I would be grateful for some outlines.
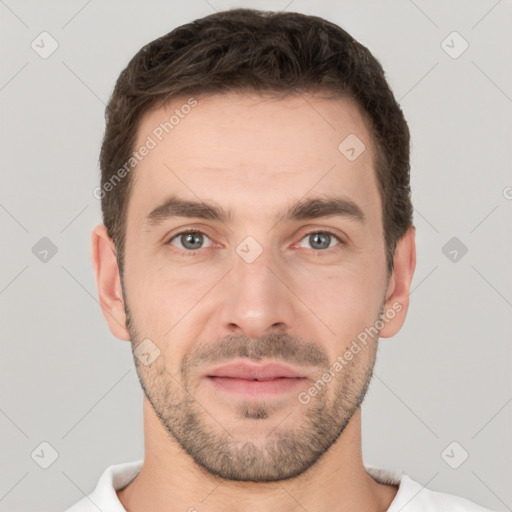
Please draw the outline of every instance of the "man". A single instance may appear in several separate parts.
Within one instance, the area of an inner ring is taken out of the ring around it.
[[[109,466],[93,492],[68,510],[141,511],[376,511],[487,510],[463,498],[428,490],[406,475],[362,464],[360,407],[371,379],[379,338],[396,335],[405,321],[415,263],[415,246],[409,180],[409,130],[379,65],[370,52],[339,27],[320,18],[294,13],[270,13],[239,9],[214,14],[181,27],[143,47],[121,73],[106,111],[107,124],[100,157],[102,180],[96,194],[102,200],[103,222],[92,233],[92,254],[101,305],[110,330],[116,337],[130,342],[144,395],[145,460]]]

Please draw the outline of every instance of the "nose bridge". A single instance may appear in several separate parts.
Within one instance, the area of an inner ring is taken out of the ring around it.
[[[276,329],[283,330],[290,327],[292,323],[293,307],[290,301],[292,297],[283,282],[286,276],[277,277],[281,272],[282,266],[279,262],[277,257],[270,248],[264,248],[253,237],[247,237],[237,246],[233,261],[233,266],[227,284],[227,294],[222,311],[222,322],[229,331],[251,337],[257,337]]]
[[[239,294],[242,290],[244,296],[253,294],[257,296],[268,293],[272,287],[273,282],[276,278],[271,268],[277,267],[277,263],[276,258],[273,258],[270,249],[263,250],[259,251],[249,243],[242,243],[237,248],[237,255],[234,259],[233,271],[232,272],[235,283],[240,283],[241,287]]]

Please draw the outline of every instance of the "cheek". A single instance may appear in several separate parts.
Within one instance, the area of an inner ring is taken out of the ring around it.
[[[127,288],[128,300],[134,324],[138,334],[141,339],[149,338],[158,346],[169,371],[176,371],[186,352],[194,345],[194,341],[200,338],[204,322],[197,321],[198,316],[201,312],[201,302],[219,279],[212,272],[204,275],[197,272],[187,272],[182,269],[172,269],[168,265],[158,270],[135,273],[131,275],[131,287]]]
[[[195,265],[188,268],[165,260],[156,262],[146,258],[126,271],[126,285],[129,301],[135,314],[142,320],[147,318],[154,325],[164,318],[167,324],[182,317],[195,304],[199,301],[204,294],[215,282],[212,273],[208,273],[206,268]]]
[[[384,292],[385,282],[375,268],[358,265],[326,271],[316,273],[313,278],[310,272],[307,279],[295,279],[292,288],[297,289],[297,294],[311,310],[311,318],[329,327],[325,332],[332,338],[338,352],[354,338],[366,328],[374,324],[378,316]]]

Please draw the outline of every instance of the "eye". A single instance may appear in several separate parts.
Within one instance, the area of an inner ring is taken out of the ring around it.
[[[326,249],[332,248],[331,242],[337,241],[340,245],[344,243],[343,242],[340,237],[331,232],[327,231],[312,231],[305,235],[302,240],[307,240],[307,243],[309,243],[313,249],[325,250]]]
[[[176,247],[184,254],[193,254],[204,248],[212,246],[211,240],[205,233],[199,230],[190,230],[178,233],[171,238],[167,243]],[[333,247],[336,240],[340,246],[345,242],[337,235],[329,231],[320,231],[312,231],[306,234],[301,241],[305,240],[314,249],[318,251],[324,251]],[[210,242],[207,246],[203,246],[206,237]],[[302,244],[298,246],[304,247]]]
[[[204,242],[204,238],[209,238],[204,232],[197,230],[191,231],[184,231],[177,234],[170,239],[167,243],[171,245],[174,245],[180,249],[184,252],[194,252],[202,248]],[[177,246],[172,242],[176,240],[178,244]]]

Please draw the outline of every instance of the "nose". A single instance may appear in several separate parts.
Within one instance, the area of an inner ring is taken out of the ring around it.
[[[257,259],[249,263],[237,255],[233,260],[233,266],[224,283],[220,311],[222,325],[227,334],[244,335],[251,338],[257,338],[272,332],[282,333],[288,331],[294,324],[296,312],[295,298],[287,285],[288,277],[284,265],[280,265],[276,258],[272,258],[269,252],[264,251]]]

